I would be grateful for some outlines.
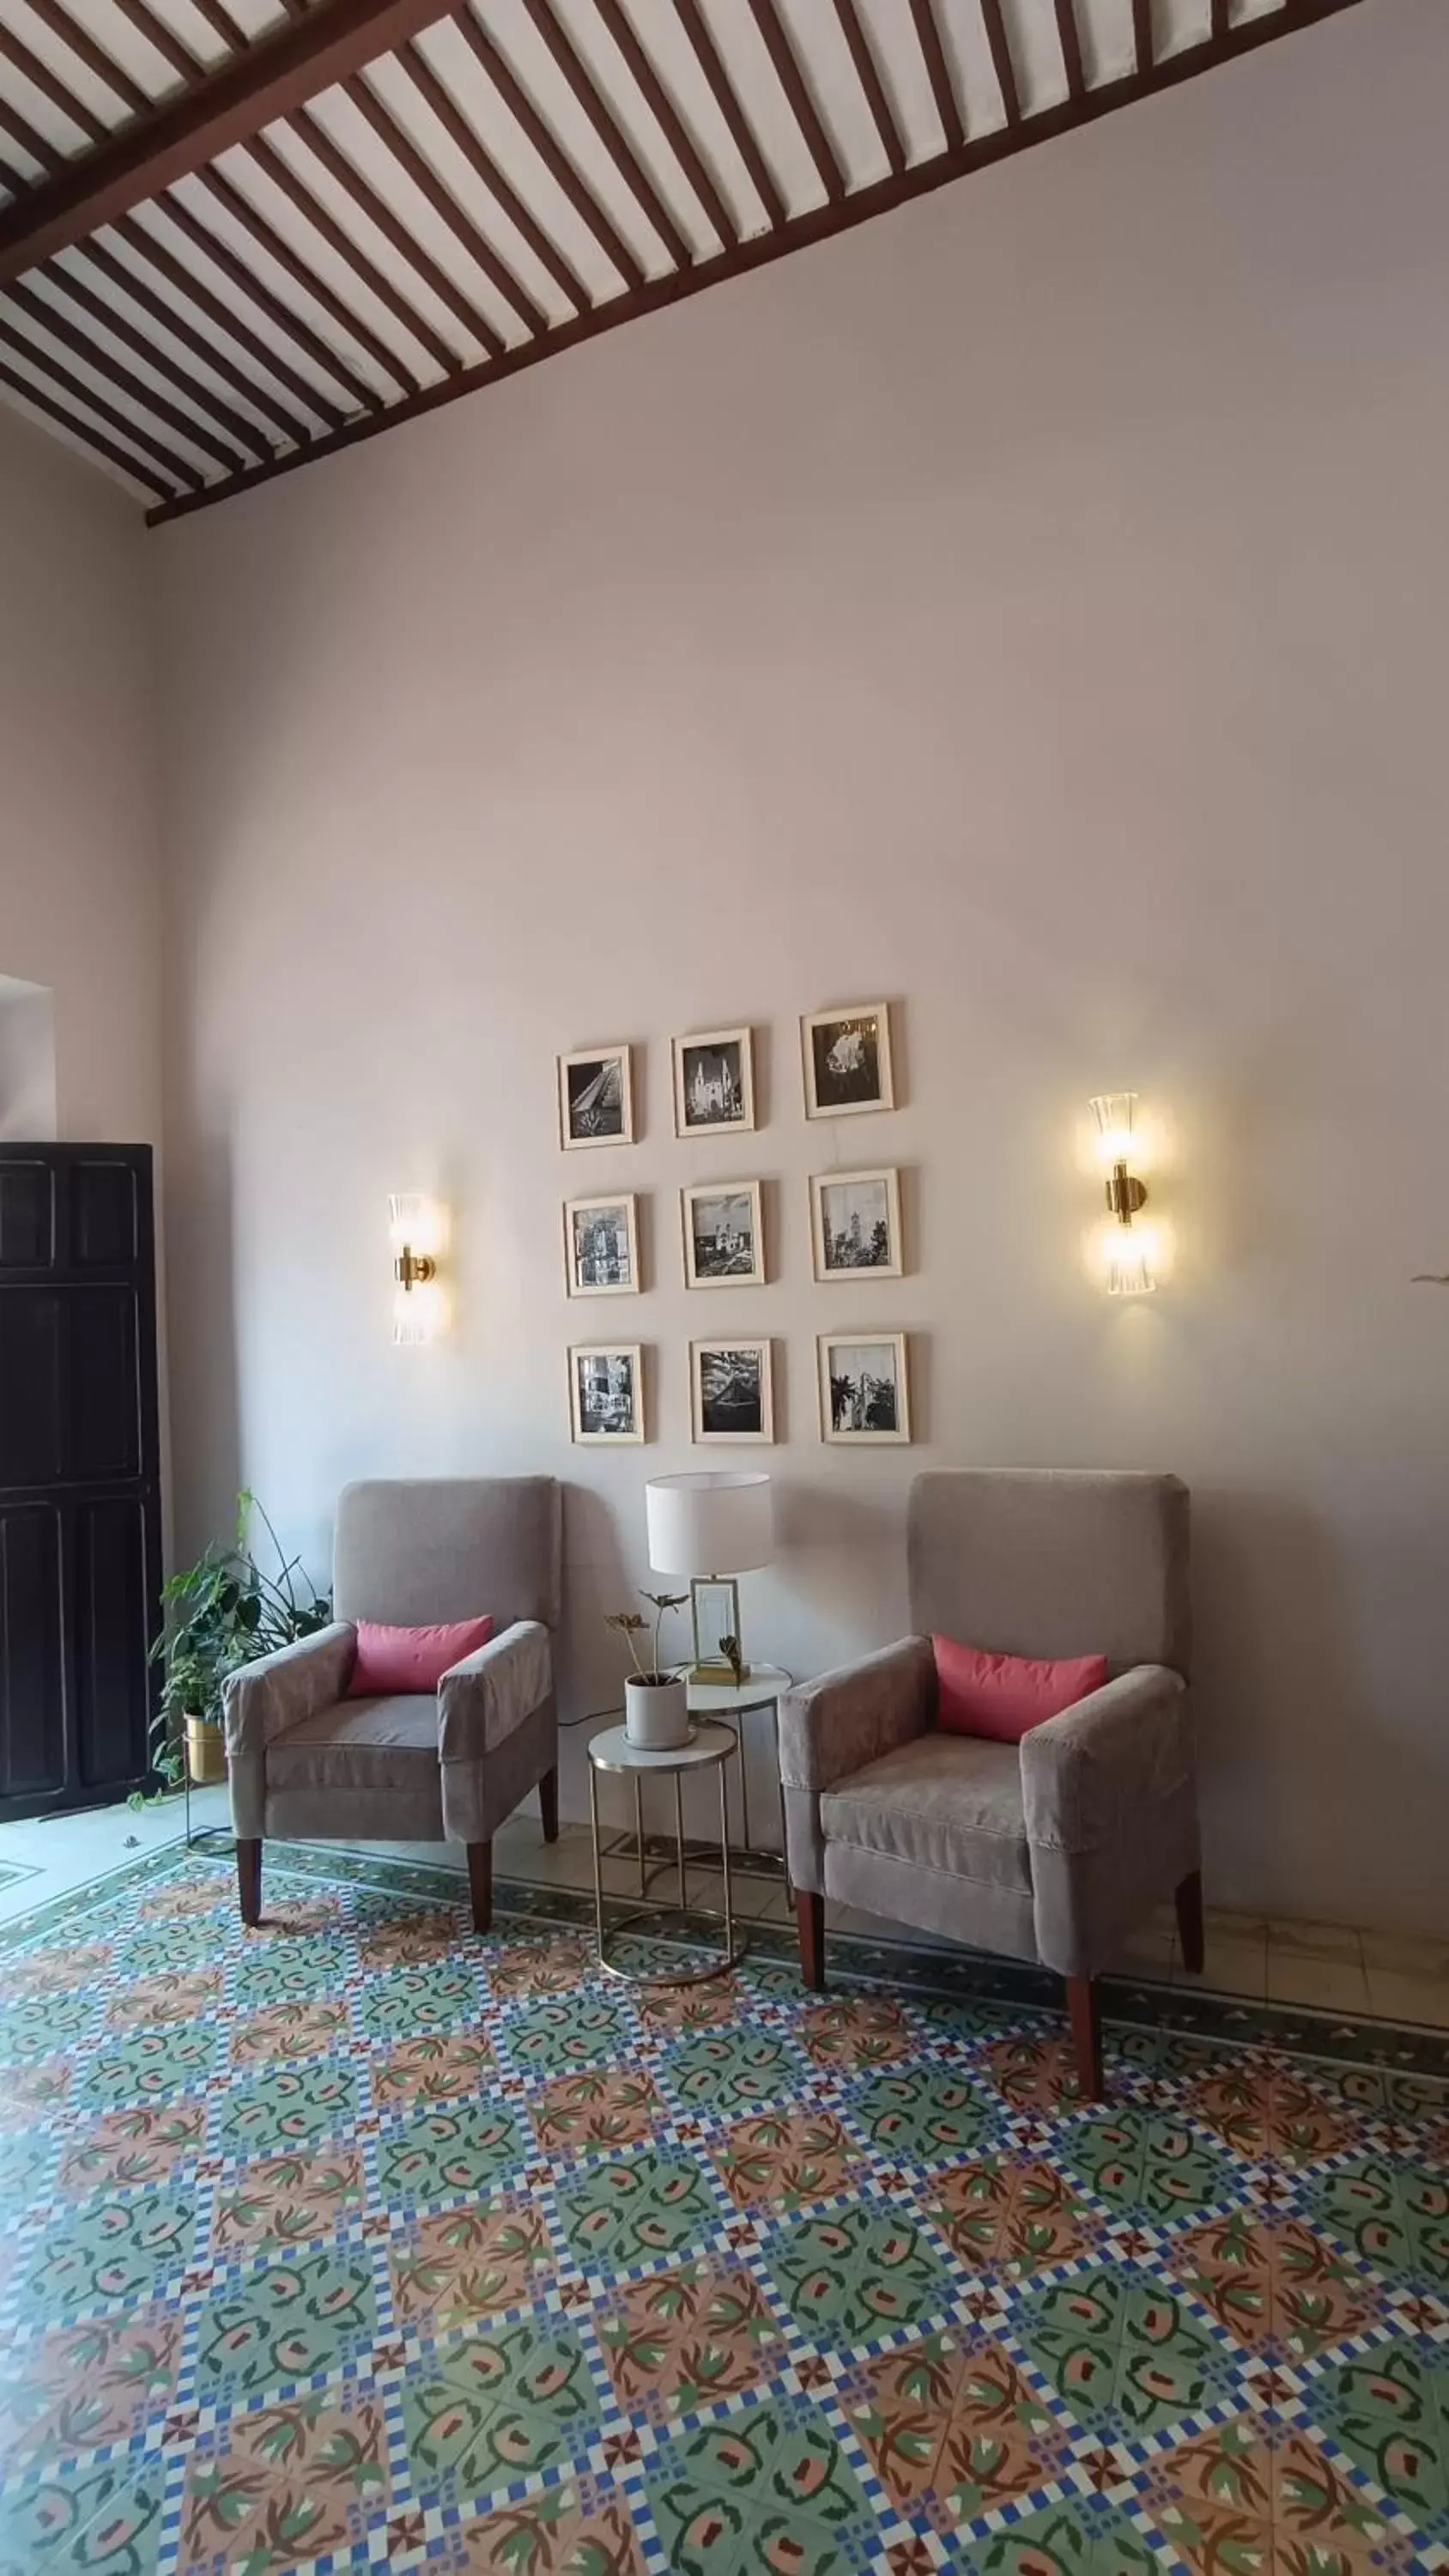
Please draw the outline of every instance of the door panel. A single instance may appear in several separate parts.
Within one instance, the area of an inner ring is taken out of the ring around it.
[[[80,1783],[93,1790],[116,1788],[139,1777],[145,1771],[149,1695],[146,1665],[133,1651],[135,1640],[146,1633],[147,1548],[143,1509],[136,1499],[119,1498],[89,1503],[75,1510],[71,1550],[76,1768]]]
[[[55,1256],[57,1175],[40,1160],[18,1158],[0,1166],[0,1274],[7,1270],[47,1268]]]
[[[68,1465],[62,1415],[64,1315],[59,1292],[47,1286],[11,1283],[0,1285],[0,1489],[56,1485],[65,1477]]]
[[[41,1504],[8,1507],[0,1502],[0,1799],[44,1799],[63,1789],[66,1771],[61,1516],[57,1508]]]
[[[147,1652],[159,1625],[159,1485],[151,1153],[145,1146],[0,1146],[0,1816],[31,1814],[108,1798],[146,1781],[155,1677]]]
[[[77,1481],[89,1483],[135,1477],[140,1471],[140,1394],[137,1366],[136,1296],[130,1287],[75,1287],[64,1292],[67,1324],[69,1475]]]
[[[139,1253],[139,1214],[136,1172],[116,1162],[78,1162],[71,1176],[70,1211],[71,1261],[77,1269],[134,1265]]]

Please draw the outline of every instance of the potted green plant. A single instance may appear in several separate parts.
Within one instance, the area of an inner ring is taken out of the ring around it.
[[[163,1679],[153,1726],[153,1770],[168,1787],[180,1786],[183,1758],[193,1786],[212,1783],[226,1776],[221,1714],[225,1677],[239,1666],[326,1625],[331,1616],[330,1598],[318,1592],[295,1557],[286,1557],[269,1518],[250,1492],[239,1494],[235,1537],[229,1542],[212,1542],[194,1564],[172,1575],[163,1588],[166,1624],[152,1647],[152,1659],[163,1666]],[[276,1563],[272,1573],[259,1564],[249,1541],[253,1515],[262,1523]]]
[[[662,1623],[667,1613],[685,1606],[688,1597],[644,1593],[640,1596],[650,1604],[655,1614],[647,1664],[636,1641],[649,1633],[649,1622],[635,1610],[606,1615],[605,1625],[624,1636],[634,1669],[625,1679],[626,1736],[639,1749],[660,1750],[676,1748],[688,1742],[690,1732],[686,1678],[660,1668]]]

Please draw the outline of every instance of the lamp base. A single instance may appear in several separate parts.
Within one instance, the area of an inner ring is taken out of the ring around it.
[[[752,1678],[752,1669],[747,1661],[736,1667],[726,1662],[703,1660],[695,1663],[689,1670],[688,1677],[691,1682],[701,1685],[730,1687],[747,1682]]]

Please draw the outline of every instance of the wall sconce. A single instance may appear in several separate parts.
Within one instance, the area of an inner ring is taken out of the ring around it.
[[[1108,1294],[1128,1297],[1153,1292],[1158,1285],[1153,1266],[1154,1245],[1150,1231],[1135,1222],[1148,1197],[1145,1185],[1132,1170],[1134,1117],[1137,1094],[1125,1092],[1092,1097],[1090,1104],[1097,1130],[1097,1150],[1104,1172],[1109,1222],[1104,1231],[1103,1250]]]
[[[432,1339],[441,1325],[442,1297],[436,1281],[443,1230],[442,1214],[436,1204],[420,1193],[399,1193],[388,1196],[394,1277],[393,1340],[397,1346],[421,1346]]]

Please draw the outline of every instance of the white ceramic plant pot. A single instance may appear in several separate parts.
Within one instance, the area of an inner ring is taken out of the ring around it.
[[[688,1742],[690,1727],[685,1679],[666,1677],[647,1682],[630,1676],[625,1683],[626,1732],[629,1742],[641,1749],[662,1750],[679,1748]]]

